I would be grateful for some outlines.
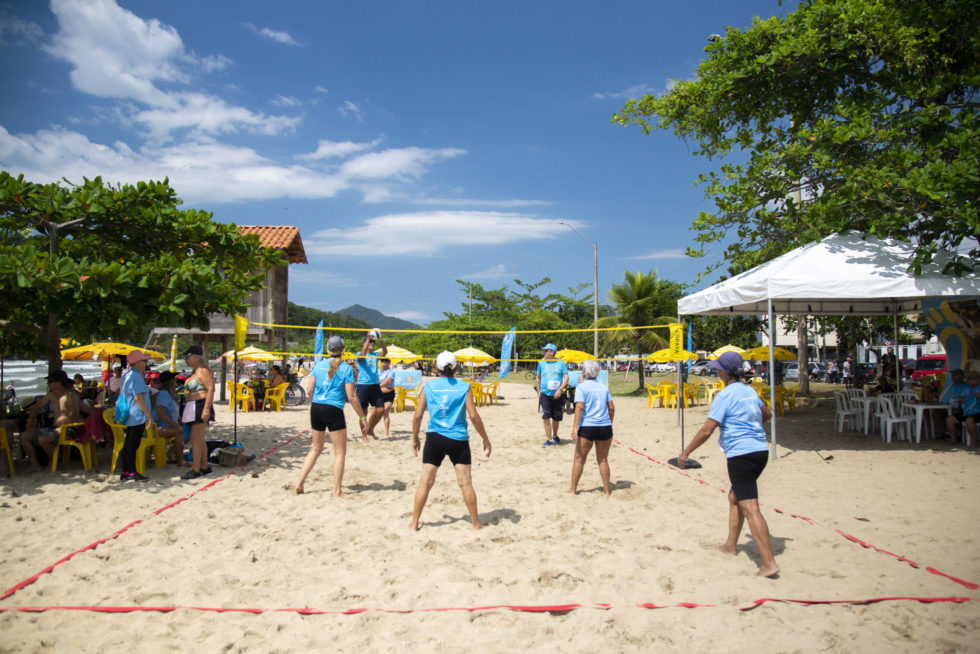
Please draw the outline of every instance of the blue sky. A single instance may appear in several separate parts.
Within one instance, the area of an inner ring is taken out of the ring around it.
[[[609,118],[631,97],[663,92],[673,80],[692,78],[709,34],[750,25],[754,16],[784,15],[795,3],[772,0],[693,0],[689,2],[484,2],[454,1],[345,3],[302,0],[274,3],[256,0],[68,0],[0,2],[0,98],[0,167],[39,182],[100,176],[111,182],[168,178],[187,206],[209,211],[221,222],[299,226],[310,264],[290,267],[290,300],[331,311],[357,303],[422,324],[460,310],[467,299],[454,279],[471,280],[491,288],[552,278],[543,291],[563,292],[586,282],[580,295],[592,297],[593,241],[598,242],[600,302],[626,270],[656,270],[662,278],[691,283],[720,250],[699,261],[682,256],[697,212],[711,208],[695,184],[696,175],[716,165],[692,155],[692,146],[663,131],[645,137],[638,129],[612,125]]]

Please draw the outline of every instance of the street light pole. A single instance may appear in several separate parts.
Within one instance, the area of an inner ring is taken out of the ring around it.
[[[597,242],[591,242],[594,252],[594,350],[593,354],[597,360],[599,358],[598,321],[598,255]],[[588,241],[576,230],[570,225],[563,221],[558,221],[567,227],[588,244]]]

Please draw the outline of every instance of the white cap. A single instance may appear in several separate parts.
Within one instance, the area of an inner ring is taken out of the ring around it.
[[[447,351],[443,351],[436,357],[435,364],[437,369],[441,371],[447,366],[456,367],[457,361],[453,352]]]

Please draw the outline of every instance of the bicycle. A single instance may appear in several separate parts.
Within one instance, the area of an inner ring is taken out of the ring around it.
[[[285,404],[288,406],[298,406],[303,404],[306,399],[306,394],[305,389],[297,382],[298,378],[295,373],[291,373],[288,377],[290,383],[284,394],[285,398]]]

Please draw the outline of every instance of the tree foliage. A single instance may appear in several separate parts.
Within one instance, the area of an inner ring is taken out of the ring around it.
[[[106,184],[98,177],[76,185],[36,184],[0,171],[0,294],[4,299],[0,327],[6,335],[16,332],[17,353],[33,357],[45,352],[51,369],[60,369],[59,336],[69,336],[82,343],[103,339],[142,343],[149,324],[167,324],[207,330],[209,314],[243,313],[246,296],[263,287],[265,268],[283,263],[279,251],[260,247],[257,235],[242,235],[236,225],[213,222],[211,213],[179,208],[181,202],[166,180],[117,185]]]
[[[640,126],[647,134],[656,126],[697,142],[697,152],[711,159],[736,155],[698,180],[717,210],[700,214],[694,223],[699,245],[691,254],[702,255],[706,246],[730,237],[725,257],[742,271],[799,245],[847,228],[913,242],[917,252],[909,267],[915,272],[938,251],[968,247],[961,264],[980,258],[980,221],[978,217],[980,142],[980,4],[972,0],[805,0],[785,18],[757,19],[749,29],[728,28],[722,40],[710,44],[693,80],[679,82],[664,94],[629,101],[612,121]]]
[[[345,314],[325,311],[288,302],[287,306],[288,324],[295,325],[315,326],[323,319],[325,331],[325,339],[333,334],[326,327],[342,327],[370,329],[371,325],[364,321]],[[287,329],[287,340],[294,351],[312,353],[314,349],[316,331],[308,329]],[[356,341],[358,351],[363,340],[363,334],[358,334],[354,332],[344,331],[337,334],[343,337],[350,349]]]

